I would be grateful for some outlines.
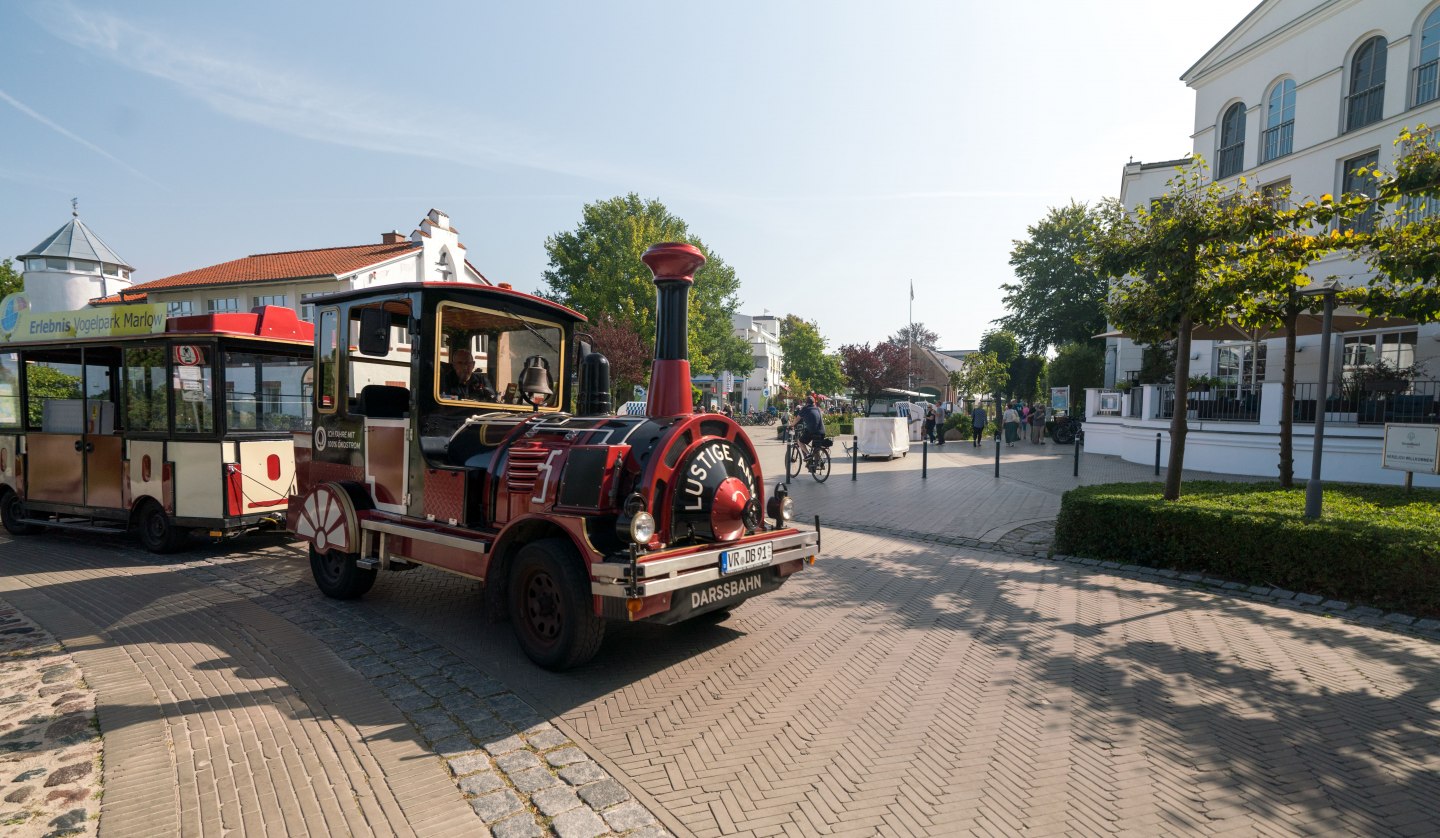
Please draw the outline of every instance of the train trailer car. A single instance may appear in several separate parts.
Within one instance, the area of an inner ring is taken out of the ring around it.
[[[297,436],[298,493],[290,500],[288,527],[309,544],[313,576],[323,593],[340,599],[363,596],[380,572],[429,565],[484,582],[484,604],[491,617],[509,617],[523,652],[541,667],[558,670],[582,664],[597,652],[608,620],[675,623],[728,610],[751,597],[774,590],[818,556],[820,534],[791,527],[792,503],[780,486],[768,496],[756,452],[743,431],[727,416],[692,413],[686,326],[688,292],[705,257],[692,245],[656,244],[643,257],[655,276],[659,306],[652,384],[644,416],[615,416],[610,409],[608,361],[578,338],[584,317],[568,308],[509,288],[432,283],[394,285],[314,298],[318,321],[313,428],[308,437]]]
[[[287,308],[265,306],[255,311],[166,318],[164,305],[125,305],[73,312],[25,312],[0,340],[0,522],[11,535],[28,535],[47,528],[100,533],[133,530],[147,549],[163,554],[185,546],[193,534],[222,538],[262,529],[281,530],[294,482],[294,430],[309,426],[309,401],[303,392],[313,353],[313,329]]]

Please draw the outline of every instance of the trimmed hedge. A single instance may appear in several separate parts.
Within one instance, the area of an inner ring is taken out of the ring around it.
[[[1324,514],[1318,522],[1304,519],[1305,489],[1282,490],[1277,484],[1195,481],[1185,483],[1180,501],[1164,502],[1161,483],[1106,484],[1076,488],[1065,493],[1056,529],[1055,552],[1216,576],[1246,584],[1283,588],[1425,617],[1440,618],[1440,490],[1416,489],[1407,495],[1402,488],[1330,483],[1325,487]]]

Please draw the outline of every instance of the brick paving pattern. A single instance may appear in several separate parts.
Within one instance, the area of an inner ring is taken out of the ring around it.
[[[802,477],[791,485],[802,513],[826,519],[825,559],[774,594],[750,601],[719,625],[615,626],[594,662],[567,674],[548,673],[527,664],[504,626],[486,625],[475,582],[424,569],[385,576],[362,603],[333,603],[315,593],[303,554],[293,547],[246,542],[164,563],[125,549],[48,535],[1,546],[0,593],[66,641],[88,676],[94,668],[107,756],[104,829],[116,813],[171,792],[170,816],[145,834],[221,831],[229,795],[248,799],[243,777],[314,792],[282,826],[385,833],[448,828],[467,834],[645,835],[1270,834],[1425,835],[1440,832],[1440,656],[1433,640],[1396,633],[1426,628],[1289,591],[1228,589],[1225,582],[1102,563],[1041,559],[1060,494],[1071,485],[1069,451],[1007,449],[998,482],[990,458],[953,442],[930,458],[930,479],[920,482],[918,456],[867,464],[854,485],[842,460],[824,486]],[[243,766],[246,749],[225,750],[266,730],[277,743],[302,741],[310,763]],[[1085,454],[1081,481],[1142,478],[1150,469]],[[177,744],[177,757],[149,764],[125,735],[143,729]],[[370,806],[319,797],[354,777],[374,788]],[[778,475],[780,447],[760,444],[768,475]],[[112,745],[133,775],[110,781]],[[142,685],[153,691],[150,704],[114,698]],[[120,650],[130,669],[107,660]]]

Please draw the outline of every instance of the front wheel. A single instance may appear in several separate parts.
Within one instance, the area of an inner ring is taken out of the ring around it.
[[[318,552],[312,543],[309,549],[312,574],[320,591],[328,597],[344,600],[355,599],[364,595],[374,584],[377,572],[373,569],[363,569],[357,566],[358,554],[335,551]]]
[[[165,554],[174,552],[186,545],[187,533],[176,526],[158,503],[147,501],[138,518],[138,533],[139,539],[146,550],[158,554]]]
[[[1074,424],[1070,422],[1055,425],[1053,436],[1057,444],[1065,445],[1072,444],[1076,438],[1076,430]]]
[[[589,661],[598,651],[604,635],[605,621],[594,614],[588,576],[581,560],[569,543],[560,539],[545,539],[528,544],[520,550],[509,576],[509,611],[517,641],[528,658],[543,668],[554,671],[565,670]]]
[[[32,535],[41,529],[37,526],[22,522],[26,515],[23,501],[15,491],[8,491],[0,501],[0,523],[9,534],[16,536]]]
[[[799,476],[802,466],[802,456],[797,444],[793,443],[787,445],[785,457],[785,472],[788,479]]]
[[[822,483],[826,481],[830,475],[831,467],[831,458],[828,450],[822,448],[815,451],[812,460],[810,469],[812,477],[818,482]]]

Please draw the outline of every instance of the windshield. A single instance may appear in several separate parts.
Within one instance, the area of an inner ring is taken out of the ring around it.
[[[474,307],[453,303],[439,305],[435,392],[437,401],[446,404],[521,406],[537,405],[543,410],[558,410],[560,405],[560,383],[563,379],[562,328],[556,324],[499,310]],[[531,372],[521,376],[528,366]]]

